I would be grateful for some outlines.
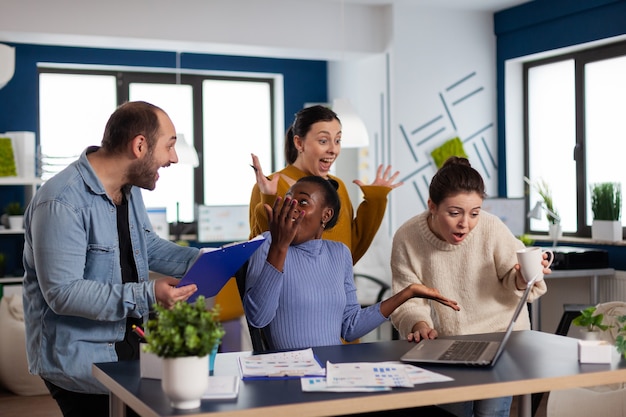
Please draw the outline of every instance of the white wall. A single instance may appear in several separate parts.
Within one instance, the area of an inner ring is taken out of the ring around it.
[[[488,194],[495,196],[497,192],[497,169],[496,96],[495,39],[492,14],[479,12],[464,12],[402,5],[394,8],[393,24],[391,137],[393,149],[393,165],[401,170],[405,185],[393,191],[392,231],[413,215],[425,210],[428,196],[428,184],[436,169],[429,155],[432,150],[450,138],[459,135],[472,165],[484,176]],[[455,104],[465,96],[470,97]]]

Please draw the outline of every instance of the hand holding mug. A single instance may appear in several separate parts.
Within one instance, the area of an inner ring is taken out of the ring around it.
[[[522,276],[527,283],[533,280],[539,281],[543,279],[544,275],[544,268],[548,268],[554,260],[554,253],[548,249],[542,250],[542,247],[528,247],[516,251],[518,262],[520,266],[520,271]],[[543,263],[544,258],[543,253],[549,254],[548,264],[544,266]]]

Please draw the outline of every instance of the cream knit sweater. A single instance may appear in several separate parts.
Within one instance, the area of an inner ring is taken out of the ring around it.
[[[393,292],[398,292],[411,283],[417,282],[437,289],[445,296],[458,301],[461,310],[457,312],[438,303],[419,298],[411,299],[395,310],[391,317],[402,338],[406,338],[415,323],[424,321],[437,330],[440,336],[472,334],[504,331],[523,292],[516,289],[514,266],[517,262],[515,250],[525,247],[523,243],[513,235],[507,227],[498,217],[481,210],[479,222],[460,245],[453,245],[439,239],[427,227],[427,211],[410,219],[399,228],[393,238],[391,261]],[[539,281],[529,295],[529,302],[545,293],[547,289],[544,281]],[[523,312],[516,323],[515,330],[530,329],[529,315]]]

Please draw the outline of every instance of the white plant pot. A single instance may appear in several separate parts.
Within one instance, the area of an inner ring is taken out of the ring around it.
[[[18,230],[23,228],[24,216],[22,215],[9,215],[8,218],[9,224],[9,228],[14,230]]]
[[[599,331],[595,331],[595,330],[590,331],[586,329],[581,329],[580,332],[580,338],[584,340],[594,341],[599,340],[601,340],[601,336]]]
[[[199,408],[201,404],[201,397],[208,387],[209,367],[208,355],[203,357],[199,357],[163,358],[162,389],[170,401],[170,405],[174,408],[184,410]]]
[[[622,241],[622,226],[621,221],[593,220],[592,223],[592,239],[602,241]]]
[[[549,226],[549,235],[550,239],[554,240],[558,240],[562,238],[562,228],[560,224],[561,223],[550,223]]]

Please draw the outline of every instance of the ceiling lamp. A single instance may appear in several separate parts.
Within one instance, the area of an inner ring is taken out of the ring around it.
[[[14,74],[15,66],[15,48],[4,44],[0,44],[0,89],[2,88],[10,81]]]
[[[348,99],[339,98],[334,100],[333,99],[332,109],[340,119],[342,126],[342,135],[341,146],[344,148],[354,148],[365,147],[369,145],[369,139],[366,127],[363,121],[358,115],[350,103]]]

